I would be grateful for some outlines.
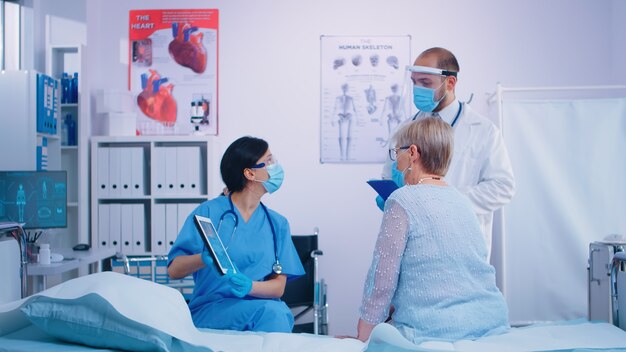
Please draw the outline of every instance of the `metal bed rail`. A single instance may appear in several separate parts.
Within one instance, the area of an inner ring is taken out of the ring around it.
[[[171,279],[167,273],[167,267],[168,255],[162,255],[130,257],[119,252],[115,257],[111,259],[111,263],[112,269],[122,265],[124,274],[133,276],[177,289],[182,293],[186,300],[189,300],[193,291],[194,283],[192,276],[181,279]]]
[[[11,237],[17,241],[19,246],[20,256],[20,267],[21,289],[21,298],[27,297],[27,266],[28,260],[26,238],[26,234],[22,227],[19,223],[11,222],[2,222],[0,225],[0,235],[7,234],[7,237]]]

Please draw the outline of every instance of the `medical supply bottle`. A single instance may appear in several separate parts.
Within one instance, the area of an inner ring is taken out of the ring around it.
[[[77,145],[77,135],[76,122],[72,119],[72,115],[68,113],[66,116],[66,120],[68,132],[68,145],[73,146]]]
[[[68,129],[67,118],[66,118],[61,125],[61,145],[64,146],[68,146],[69,140],[69,133]]]
[[[77,103],[78,101],[78,72],[76,72],[73,74],[73,78],[71,80],[71,103]]]
[[[64,72],[61,81],[61,103],[65,104],[70,102],[70,88],[71,82],[69,76],[67,72]]]
[[[40,245],[39,256],[39,264],[44,265],[50,265],[51,261],[51,253],[50,249],[49,244],[42,244]]]

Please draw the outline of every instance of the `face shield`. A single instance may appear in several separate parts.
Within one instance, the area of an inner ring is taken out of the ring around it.
[[[437,107],[439,103],[445,96],[441,89],[445,83],[448,76],[457,76],[456,72],[423,66],[406,66],[403,88],[403,98],[414,103],[409,105],[411,105],[411,117],[415,115],[418,111],[431,112]]]

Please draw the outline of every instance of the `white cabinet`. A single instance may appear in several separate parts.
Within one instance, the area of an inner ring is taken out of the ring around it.
[[[112,247],[125,254],[134,255],[163,255],[167,254],[187,216],[197,205],[212,197],[208,195],[209,185],[208,168],[218,164],[209,159],[211,152],[211,137],[167,136],[139,136],[137,137],[93,137],[91,143],[91,226],[92,232],[91,243],[95,248]]]
[[[37,123],[37,79],[38,73],[34,71],[19,70],[21,71],[0,71],[0,78],[0,170],[6,171],[39,170],[43,169],[52,170],[58,170],[61,166],[60,139],[58,134],[42,133],[38,132]],[[44,160],[37,154],[44,150]]]
[[[46,53],[46,73],[59,81],[59,94],[60,108],[58,126],[58,143],[60,147],[60,168],[67,171],[68,185],[67,189],[68,209],[67,245],[71,246],[77,243],[84,243],[89,241],[89,190],[88,186],[89,176],[88,167],[89,163],[88,140],[91,133],[91,123],[85,101],[89,96],[82,94],[83,78],[82,65],[84,61],[85,47],[80,45],[54,45],[48,47]],[[72,76],[76,73],[78,78],[75,87],[74,99],[68,101],[63,98],[63,92],[62,77],[65,72]],[[63,135],[63,125],[68,117],[75,127],[74,136],[72,145],[66,145]]]

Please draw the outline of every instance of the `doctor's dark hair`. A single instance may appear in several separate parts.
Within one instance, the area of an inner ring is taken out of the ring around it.
[[[268,144],[265,140],[248,136],[244,136],[232,142],[225,152],[221,160],[220,168],[222,179],[229,191],[230,192],[237,192],[243,190],[248,180],[244,176],[243,171],[247,168],[251,168],[256,165],[257,161],[265,154],[268,149]]]

